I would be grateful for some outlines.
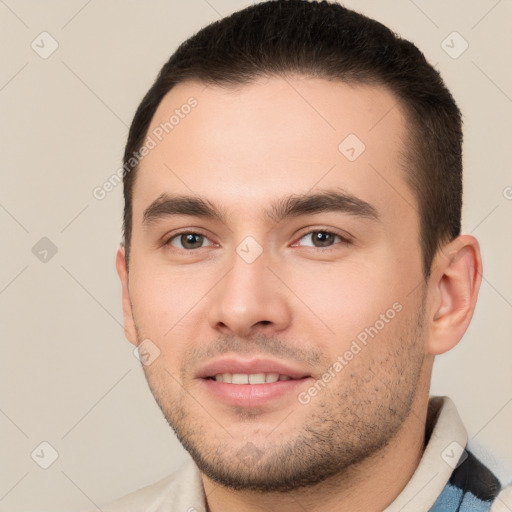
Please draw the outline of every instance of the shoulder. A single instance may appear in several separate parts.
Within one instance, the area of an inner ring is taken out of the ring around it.
[[[175,510],[204,512],[204,495],[200,473],[193,461],[189,460],[175,472],[155,483],[144,487],[128,494],[110,503],[97,508],[89,512],[171,512]]]
[[[491,507],[490,512],[508,512],[512,511],[512,482],[510,484],[503,488],[494,501]]]
[[[438,512],[452,510],[457,510],[462,512],[485,511],[499,512],[512,510],[504,505],[504,499],[508,492],[510,500],[510,490],[502,489],[502,485],[494,473],[469,451],[464,451],[457,466],[453,472],[446,486],[431,511]],[[499,508],[501,504],[504,508]]]

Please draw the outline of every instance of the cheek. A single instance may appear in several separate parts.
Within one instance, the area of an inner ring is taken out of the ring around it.
[[[341,264],[326,263],[323,267],[318,265],[298,266],[288,274],[287,278],[291,288],[302,303],[292,299],[295,304],[295,315],[302,329],[312,336],[320,331],[325,332],[326,345],[325,350],[332,354],[345,350],[359,334],[364,341],[366,329],[375,334],[375,323],[379,332],[391,332],[390,325],[404,307],[406,299],[405,287],[402,281],[396,277],[397,273],[392,264],[375,266],[346,261]]]
[[[203,290],[198,290],[196,286],[187,286],[187,282],[176,279],[172,272],[160,273],[146,271],[139,274],[134,278],[130,287],[131,296],[135,298],[133,302],[133,312],[141,340],[148,339],[155,345],[158,356],[151,365],[144,368],[148,381],[156,396],[164,397],[170,388],[174,395],[178,389],[176,380],[181,380],[180,366],[181,362],[191,347],[191,329],[190,322],[198,322],[194,317],[200,297],[205,294]]]
[[[130,280],[130,293],[133,303],[134,315],[143,335],[164,342],[174,336],[187,322],[194,314],[211,285],[198,274],[192,274],[188,268],[187,272],[151,264],[150,261],[140,268],[134,267]]]

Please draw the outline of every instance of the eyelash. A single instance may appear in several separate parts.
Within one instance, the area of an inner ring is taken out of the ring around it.
[[[340,243],[345,246],[350,244],[351,240],[347,237],[328,229],[317,228],[304,233],[296,240],[299,241],[309,235],[316,233],[322,233],[326,234],[331,235],[340,239]],[[198,231],[183,231],[174,234],[170,237],[164,242],[164,246],[168,246],[172,248],[187,252],[193,252],[199,249],[202,249],[206,247],[200,247],[193,249],[184,249],[172,246],[171,241],[180,236],[190,234],[203,236],[206,239],[208,239],[207,235]],[[336,241],[332,245],[324,247],[306,246],[314,249],[318,249],[325,252],[336,249]]]

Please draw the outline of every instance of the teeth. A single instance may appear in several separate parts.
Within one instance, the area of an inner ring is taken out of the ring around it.
[[[248,382],[251,384],[261,384],[265,383],[266,379],[265,375],[264,373],[261,373],[257,374],[252,374],[248,375]]]
[[[226,373],[215,375],[215,381],[220,382],[235,384],[260,384],[277,382],[278,381],[291,380],[291,377],[284,375],[280,375],[276,373],[272,373],[242,374],[235,374]]]
[[[248,384],[249,382],[249,375],[245,374],[232,374],[232,378],[231,383],[234,384]]]

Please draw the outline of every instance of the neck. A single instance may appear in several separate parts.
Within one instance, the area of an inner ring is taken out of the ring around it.
[[[259,493],[252,491],[236,491],[221,486],[204,475],[202,477],[207,499],[207,508],[209,512],[254,512],[263,510],[285,512],[293,512],[305,510],[316,512],[339,510],[349,510],[353,512],[377,512],[383,510],[394,501],[409,481],[418,465],[424,450],[425,431],[428,403],[428,391],[419,389],[410,414],[399,431],[386,446],[359,463],[348,468],[339,474],[313,487],[303,488],[289,493]]]

